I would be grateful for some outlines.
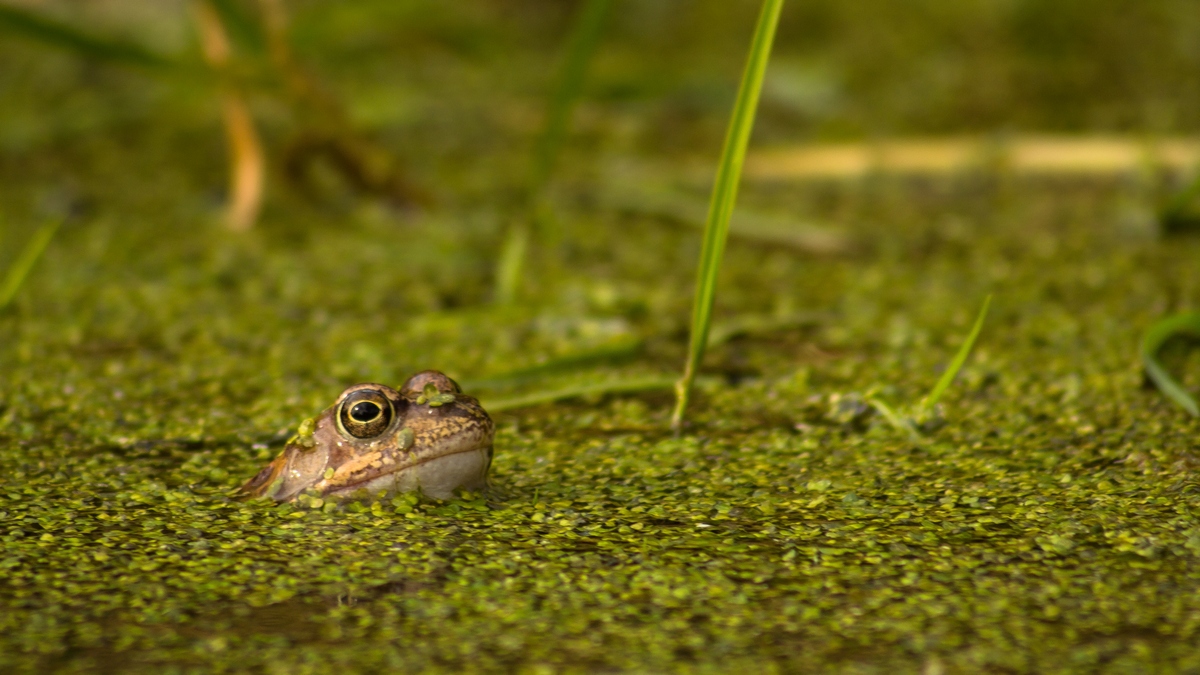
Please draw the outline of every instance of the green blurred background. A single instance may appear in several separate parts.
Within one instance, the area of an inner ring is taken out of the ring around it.
[[[1186,133],[1200,125],[1200,101],[1195,74],[1200,66],[1200,26],[1195,5],[1185,0],[1072,0],[868,1],[852,3],[813,0],[786,5],[754,138],[755,145],[920,134],[1028,131]],[[564,2],[367,2],[289,2],[290,38],[299,59],[345,108],[351,121],[403,165],[413,180],[448,205],[491,199],[514,186],[550,93],[574,5]],[[47,207],[65,192],[108,209],[150,209],[202,216],[224,189],[224,146],[212,83],[99,62],[31,42],[12,30],[4,32],[0,137],[5,211],[16,221]],[[574,156],[567,171],[612,155],[715,158],[757,6],[755,2],[647,1],[617,4],[592,65],[569,144]],[[135,42],[166,56],[200,62],[196,34],[185,2],[8,2],[96,33]],[[266,141],[274,177],[279,178],[281,150],[300,123],[268,83],[250,96]],[[271,213],[282,213],[302,199],[286,190],[271,189]]]

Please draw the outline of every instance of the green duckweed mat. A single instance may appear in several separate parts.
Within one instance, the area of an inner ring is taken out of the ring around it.
[[[618,216],[595,228],[578,212],[579,231],[624,232],[604,266],[632,272],[564,275],[535,308],[506,310],[421,308],[463,278],[453,262],[425,255],[445,223],[358,221],[351,227],[309,232],[302,241],[268,232],[235,241],[203,228],[161,241],[150,225],[93,223],[65,230],[3,324],[5,389],[0,430],[0,662],[6,670],[316,672],[337,668],[405,671],[727,671],[745,667],[853,672],[1112,671],[1200,668],[1200,524],[1195,516],[1197,423],[1143,384],[1136,349],[1140,329],[1196,290],[1196,240],[1159,241],[1121,220],[1128,190],[1119,186],[981,188],[974,185],[930,196],[911,184],[824,197],[869,206],[861,221],[878,236],[849,257],[815,258],[747,245],[732,245],[722,303],[724,316],[820,309],[816,325],[743,335],[714,350],[688,432],[669,436],[667,393],[574,400],[499,414],[492,492],[445,504],[399,499],[314,509],[230,501],[226,493],[277,451],[290,430],[356,380],[399,382],[408,372],[433,365],[465,380],[638,336],[652,336],[628,360],[549,375],[540,387],[666,372],[682,360],[693,235],[660,228],[631,228]],[[859,396],[915,404],[953,354],[986,291],[997,296],[978,349],[942,405],[942,423],[917,444],[867,411]],[[1195,356],[1167,353],[1194,387]],[[995,193],[979,212],[979,189]]]
[[[299,194],[274,173],[261,227],[237,237],[215,225],[226,175],[212,90],[84,64],[15,40],[0,40],[0,161],[0,271],[48,216],[67,219],[0,322],[0,671],[83,673],[613,673],[1200,673],[1200,424],[1145,384],[1137,353],[1141,333],[1157,319],[1200,302],[1200,238],[1162,238],[1152,216],[1172,180],[1149,172],[1083,181],[986,173],[910,180],[891,177],[802,185],[746,183],[739,203],[769,226],[819,223],[846,245],[818,255],[771,238],[733,238],[717,293],[718,344],[709,352],[684,434],[669,434],[670,392],[596,394],[499,412],[491,491],[443,503],[404,497],[314,508],[231,501],[227,495],[275,454],[295,428],[356,381],[398,384],[421,368],[443,369],[488,405],[549,391],[678,374],[684,359],[699,232],[669,214],[672,203],[703,207],[714,157],[757,4],[701,2],[694,11],[655,1],[614,22],[551,192],[552,232],[540,232],[516,307],[490,305],[496,253],[510,219],[554,53],[567,18],[528,3],[495,1],[437,13],[429,3],[297,4],[296,47],[435,198],[435,206],[414,212],[359,198],[335,178],[316,176],[320,194]],[[910,5],[812,2],[785,13],[755,144],[860,137],[880,130],[924,134],[1024,125],[1034,131],[1195,127],[1194,63],[1179,55],[1196,23],[1174,20],[1183,2],[1028,3],[951,5],[930,0]],[[916,404],[939,379],[989,293],[995,296],[977,348],[917,442],[863,403],[874,396],[901,410]],[[1163,359],[1193,393],[1200,385],[1200,351],[1169,343]],[[269,151],[278,152],[290,121],[270,100],[253,100]],[[667,200],[612,204],[627,180]],[[981,86],[983,72],[1013,88]]]

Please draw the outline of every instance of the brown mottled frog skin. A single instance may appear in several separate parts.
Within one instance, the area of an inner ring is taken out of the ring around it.
[[[433,498],[448,499],[459,488],[472,489],[485,487],[492,456],[494,424],[476,399],[463,394],[457,384],[442,373],[430,370],[413,375],[398,391],[380,384],[357,384],[346,389],[333,404],[314,420],[307,420],[282,452],[239,490],[245,497],[267,497],[279,502],[289,501],[306,492],[337,498],[371,493],[419,491]]]

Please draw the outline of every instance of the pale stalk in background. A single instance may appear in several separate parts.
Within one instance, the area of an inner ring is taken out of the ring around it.
[[[227,210],[227,224],[234,231],[243,231],[250,229],[256,221],[261,208],[264,188],[265,160],[261,144],[244,96],[233,83],[227,81],[221,86],[222,112],[231,157],[230,192]],[[208,2],[201,0],[195,3],[195,15],[205,60],[220,75],[228,70],[231,57],[230,43],[217,13]]]

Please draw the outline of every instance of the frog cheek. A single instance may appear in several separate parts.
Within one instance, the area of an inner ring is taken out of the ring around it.
[[[289,501],[318,482],[322,477],[329,460],[329,450],[327,446],[319,445],[314,449],[306,451],[290,449],[286,465],[273,485],[269,496],[277,501]]]

